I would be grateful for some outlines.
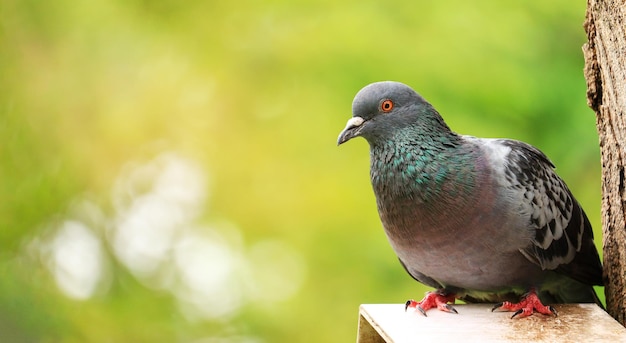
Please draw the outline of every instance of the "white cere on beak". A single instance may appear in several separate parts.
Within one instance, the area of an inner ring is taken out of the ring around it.
[[[365,120],[361,117],[355,116],[357,117],[353,117],[348,120],[346,125],[344,129],[344,131],[350,128],[357,127],[361,125],[364,121]]]
[[[339,135],[337,142],[338,145],[342,144],[354,137],[357,136],[361,128],[360,127],[364,122],[364,118],[356,116],[349,119],[345,127]]]

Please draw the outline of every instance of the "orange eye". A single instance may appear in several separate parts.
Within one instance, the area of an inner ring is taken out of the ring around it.
[[[393,109],[394,105],[393,101],[388,99],[383,101],[382,101],[380,105],[380,110],[381,108],[382,112],[388,113],[389,112]]]

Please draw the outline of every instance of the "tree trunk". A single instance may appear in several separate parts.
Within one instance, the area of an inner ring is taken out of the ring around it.
[[[585,59],[585,77],[587,81],[587,99],[589,106],[595,111],[602,159],[602,216],[605,293],[608,313],[622,324],[626,325],[626,189],[625,173],[626,153],[626,0],[588,0],[585,27],[588,37],[588,41],[583,48]]]

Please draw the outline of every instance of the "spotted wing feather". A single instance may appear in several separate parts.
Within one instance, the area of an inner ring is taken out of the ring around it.
[[[595,285],[602,284],[602,269],[599,257],[593,243],[593,235],[592,228],[586,215],[561,178],[555,173],[553,164],[541,151],[525,143],[513,140],[497,140],[511,149],[504,170],[506,181],[511,187],[524,194],[522,198],[521,211],[528,216],[528,225],[535,230],[534,240],[525,248],[519,251],[532,262],[547,270],[554,270],[586,284]]]

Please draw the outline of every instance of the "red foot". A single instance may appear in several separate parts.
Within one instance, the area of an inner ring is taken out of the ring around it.
[[[454,294],[449,294],[445,295],[438,292],[428,292],[424,298],[421,301],[417,302],[411,299],[407,301],[405,307],[405,311],[409,308],[414,308],[418,310],[426,317],[426,310],[436,307],[440,310],[446,312],[454,313],[458,313],[454,307],[448,304],[449,302],[454,304],[456,298]]]
[[[526,317],[532,315],[534,311],[544,314],[549,315],[553,315],[558,316],[557,311],[551,306],[547,306],[543,305],[536,294],[535,290],[531,289],[521,300],[519,303],[512,303],[507,301],[497,304],[492,308],[492,312],[497,309],[501,309],[507,311],[515,311],[511,318],[511,319],[517,316],[520,318]]]

